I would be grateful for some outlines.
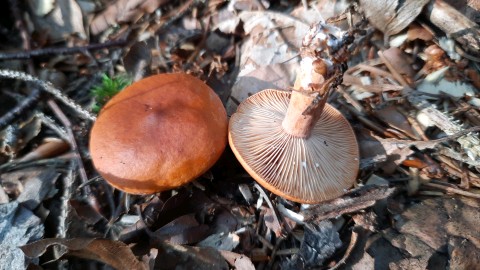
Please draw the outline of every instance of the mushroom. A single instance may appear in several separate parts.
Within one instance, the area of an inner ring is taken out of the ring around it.
[[[338,110],[326,103],[330,88],[340,83],[343,70],[342,63],[337,60],[332,61],[330,53],[336,51],[341,54],[341,33],[334,28],[320,24],[310,30],[303,42],[301,67],[292,92],[271,89],[267,89],[251,96],[241,103],[230,119],[229,130],[229,143],[235,155],[245,169],[256,181],[275,194],[290,200],[303,203],[316,203],[341,196],[355,181],[359,166],[359,152],[355,135],[349,123]]]
[[[90,152],[94,165],[101,176],[107,180],[114,187],[126,192],[136,194],[150,194],[179,187],[193,180],[207,171],[219,159],[226,145],[227,139],[227,118],[225,109],[221,101],[214,91],[199,79],[187,74],[160,74],[143,79],[131,85],[115,96],[104,106],[92,128],[90,136]]]

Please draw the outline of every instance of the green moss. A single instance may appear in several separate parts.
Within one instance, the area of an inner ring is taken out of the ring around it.
[[[95,100],[92,110],[97,114],[105,104],[105,103],[122,90],[127,86],[131,84],[131,80],[124,75],[116,76],[112,78],[109,77],[103,73],[102,78],[102,83],[96,86],[91,89],[91,93]]]

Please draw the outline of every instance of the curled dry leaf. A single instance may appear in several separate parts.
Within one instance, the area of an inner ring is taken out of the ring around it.
[[[149,75],[151,71],[150,72],[150,68],[152,61],[152,57],[151,50],[145,42],[141,41],[137,42],[131,46],[128,52],[123,59],[125,68],[129,75],[133,78],[133,83]]]
[[[56,1],[53,9],[45,16],[32,15],[32,20],[35,26],[35,30],[43,35],[46,35],[51,42],[60,42],[73,35],[76,35],[82,39],[87,39],[87,37],[83,23],[83,16],[82,11],[75,0],[65,0],[61,1]]]
[[[28,258],[36,258],[45,253],[48,247],[53,246],[61,246],[66,248],[62,256],[69,255],[79,257],[79,258],[90,259],[102,262],[120,270],[146,270],[147,266],[136,258],[129,247],[125,244],[121,242],[104,239],[97,239],[76,238],[72,239],[45,239],[20,247]]]
[[[423,8],[430,0],[408,0],[404,1],[394,0],[360,0],[361,7],[370,23],[387,35],[390,36],[398,33],[408,26],[421,13]],[[378,15],[382,13],[382,17]]]
[[[52,157],[63,153],[69,149],[70,145],[65,141],[61,139],[55,138],[46,138],[41,145],[18,160],[20,162],[25,162],[35,160]]]
[[[422,26],[416,23],[411,23],[413,24],[410,24],[407,34],[408,39],[410,40],[414,40],[418,39],[426,41],[429,41],[433,39],[433,34],[425,28]]]
[[[164,4],[169,2],[165,0],[145,0],[147,1],[139,0],[118,0],[113,4],[109,6],[101,13],[95,16],[92,22],[90,27],[93,35],[95,35],[105,30],[109,27],[118,23],[127,22],[133,21],[137,19],[145,13],[151,13]]]

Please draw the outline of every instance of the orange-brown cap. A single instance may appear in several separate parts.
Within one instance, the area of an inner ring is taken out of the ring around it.
[[[136,82],[115,96],[104,106],[92,128],[90,138],[90,151],[94,165],[99,173],[113,186],[128,193],[141,194],[149,194],[178,187],[196,178],[208,170],[218,159],[226,146],[227,130],[227,115],[222,103],[213,90],[200,80],[191,75],[180,74],[162,74],[149,77]]]
[[[287,134],[282,127],[282,122],[286,114],[290,98],[290,93],[283,91],[268,89],[253,95],[240,104],[235,114],[230,118],[229,133],[229,143],[238,160],[252,177],[271,192],[290,200],[303,203],[316,203],[341,196],[355,181],[359,166],[359,152],[357,142],[353,131],[348,122],[339,111],[327,104],[308,138],[300,138]]]

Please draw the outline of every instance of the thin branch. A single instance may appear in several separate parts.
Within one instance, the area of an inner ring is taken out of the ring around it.
[[[456,188],[445,186],[440,184],[430,183],[424,183],[421,185],[429,187],[440,189],[446,192],[447,193],[452,193],[465,196],[466,197],[474,198],[476,199],[480,199],[480,194],[476,194],[471,192],[466,191]]]
[[[46,48],[27,51],[7,52],[9,53],[0,52],[0,60],[26,59],[33,57],[48,55],[59,55],[79,53],[85,53],[91,50],[98,50],[113,47],[120,47],[124,46],[127,42],[126,40],[116,40],[114,41],[109,41],[104,43],[96,44],[91,44],[84,46],[66,47],[62,47]]]
[[[72,129],[72,125],[70,121],[57,104],[52,100],[50,100],[47,102],[49,106],[53,111],[56,116],[64,126],[67,132],[69,138],[69,142],[73,153],[77,162],[77,165],[79,169],[80,177],[83,183],[87,182],[88,180],[79,151]],[[88,195],[90,192],[90,187],[85,185],[85,190]]]
[[[39,101],[40,95],[40,91],[38,88],[34,88],[31,92],[29,96],[28,96],[15,107],[8,112],[2,116],[0,118],[0,130],[4,129],[13,122],[16,118],[20,116],[27,110],[33,107]]]
[[[84,109],[74,101],[69,98],[63,94],[60,90],[56,88],[50,83],[30,75],[23,72],[10,70],[0,69],[0,77],[10,78],[11,79],[17,79],[28,82],[31,82],[35,84],[43,90],[47,92],[52,95],[66,105],[74,110],[83,118],[89,120],[94,121],[96,120],[96,116]]]

